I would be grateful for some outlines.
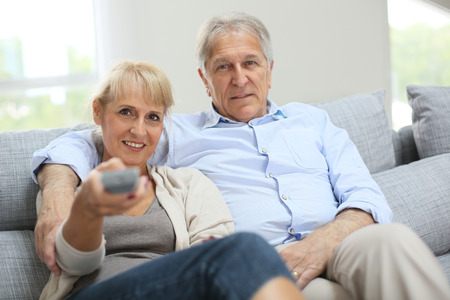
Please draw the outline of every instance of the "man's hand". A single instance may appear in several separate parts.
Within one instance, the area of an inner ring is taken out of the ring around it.
[[[65,165],[45,164],[40,169],[37,177],[42,193],[42,203],[39,210],[37,222],[35,228],[35,241],[36,251],[41,261],[45,263],[50,271],[58,275],[62,273],[56,262],[55,253],[55,239],[57,231],[62,222],[68,217],[74,197],[74,191],[80,180],[74,171],[69,167]]]
[[[52,214],[43,213],[43,209],[41,209],[39,215],[38,220],[36,224],[35,231],[35,242],[36,250],[38,254],[41,261],[45,263],[50,271],[56,275],[60,275],[61,271],[59,267],[56,263],[55,252],[56,252],[55,243],[55,239],[57,231],[62,221],[59,217],[57,220],[52,220],[50,216]]]
[[[374,223],[373,217],[365,212],[358,209],[348,209],[339,214],[334,221],[316,230],[303,240],[288,247],[281,251],[280,255],[285,262],[287,266],[293,273],[297,274],[297,285],[302,289],[312,280],[320,275],[324,272],[333,252],[342,240],[347,236],[356,230],[363,227]]]

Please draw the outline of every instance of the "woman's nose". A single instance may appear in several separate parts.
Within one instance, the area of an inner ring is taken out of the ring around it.
[[[131,129],[130,130],[131,133],[137,136],[140,136],[145,135],[145,130],[144,121],[142,120],[136,120],[133,125]]]

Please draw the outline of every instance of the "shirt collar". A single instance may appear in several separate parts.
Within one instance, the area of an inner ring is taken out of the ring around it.
[[[206,114],[205,122],[202,129],[204,129],[216,126],[219,123],[231,123],[235,124],[240,123],[229,119],[219,114],[216,110],[213,104],[211,102],[211,109],[205,112]],[[267,98],[267,109],[268,113],[264,116],[256,119],[266,118],[268,116],[272,116],[275,121],[280,119],[287,118],[280,108],[271,100]]]

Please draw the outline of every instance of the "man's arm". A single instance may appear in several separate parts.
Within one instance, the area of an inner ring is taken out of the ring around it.
[[[286,248],[279,253],[290,270],[299,274],[297,282],[302,289],[313,279],[317,277],[324,272],[333,252],[343,239],[358,229],[371,224],[375,223],[371,215],[359,209],[346,209],[337,215],[335,220],[322,227],[317,229],[302,241]]]
[[[62,272],[56,263],[55,254],[55,239],[58,228],[64,219],[68,218],[74,197],[74,192],[81,179],[76,174],[69,166],[54,164],[45,164],[40,167],[37,177],[42,193],[42,203],[38,213],[38,217],[35,229],[35,238],[36,250],[41,260],[46,264],[50,271],[58,275]]]

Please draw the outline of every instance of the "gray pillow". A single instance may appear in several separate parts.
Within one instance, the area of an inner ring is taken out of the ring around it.
[[[36,208],[35,204],[38,187],[31,178],[31,159],[34,151],[43,148],[52,140],[58,136],[70,131],[88,128],[89,124],[80,124],[71,128],[34,129],[30,130],[0,131],[0,138],[1,143],[0,152],[0,160],[3,164],[0,170],[0,180],[2,188],[0,188],[0,230],[33,230],[36,222]]]
[[[450,152],[450,86],[443,87],[433,86],[427,86],[407,85],[408,100],[413,112],[412,117],[414,138],[420,158],[424,158],[444,153]]]
[[[325,102],[311,104],[327,111],[333,123],[337,126],[346,130],[358,149],[362,158],[366,164],[370,172],[373,173],[389,169],[394,167],[396,163],[393,143],[392,140],[392,131],[390,127],[384,104],[385,100],[385,91],[381,89],[373,93],[358,94]]]
[[[447,153],[427,158],[389,170],[372,175],[374,179],[378,184],[383,192],[394,214],[394,222],[402,223],[413,229],[424,241],[431,249],[435,255],[440,255],[446,253],[450,250],[450,236],[448,227],[450,223],[450,207],[449,203],[450,195],[450,186],[449,182],[450,174],[450,153]]]

